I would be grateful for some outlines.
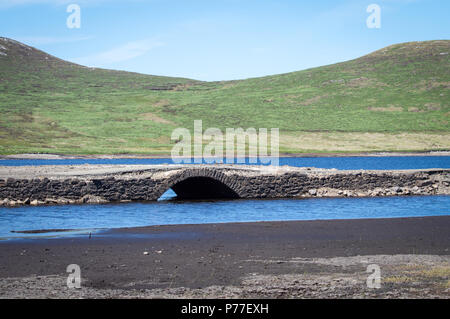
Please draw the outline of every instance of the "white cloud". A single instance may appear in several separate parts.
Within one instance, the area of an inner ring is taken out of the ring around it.
[[[105,66],[116,63],[132,59],[143,55],[147,53],[154,48],[163,46],[165,44],[157,40],[152,39],[144,39],[146,40],[133,41],[107,51],[101,52],[93,55],[82,57],[70,59],[70,61],[83,65],[90,66]]]

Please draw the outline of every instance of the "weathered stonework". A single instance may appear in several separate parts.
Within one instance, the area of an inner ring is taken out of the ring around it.
[[[281,198],[322,197],[418,195],[450,194],[450,169],[440,169],[389,171],[344,171],[310,168],[227,165],[83,165],[75,166],[5,167],[0,167],[0,206],[58,204],[120,202],[133,201],[155,201],[170,187],[182,198]]]

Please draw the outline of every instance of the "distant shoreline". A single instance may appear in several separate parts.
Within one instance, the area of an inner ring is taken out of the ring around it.
[[[162,159],[171,158],[170,154],[163,155],[149,154],[97,154],[93,155],[63,154],[40,154],[26,153],[22,154],[0,155],[0,159],[33,159],[42,160],[49,159],[47,160],[60,159],[62,160],[67,159]],[[336,152],[334,153],[281,153],[279,157],[377,157],[400,156],[450,156],[450,150],[448,151],[435,151],[413,152],[401,152],[397,151],[393,152],[365,152],[343,153]],[[195,159],[195,156],[191,157]]]

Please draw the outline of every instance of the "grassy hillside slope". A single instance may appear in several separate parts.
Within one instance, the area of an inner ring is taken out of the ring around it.
[[[89,68],[63,61],[35,49],[5,38],[0,39],[0,154],[35,152],[83,154],[153,153],[168,153],[173,145],[170,140],[171,131],[178,126],[192,129],[194,119],[203,119],[203,128],[216,127],[224,130],[228,127],[280,128],[282,152],[329,152],[403,150],[433,150],[450,149],[449,103],[450,73],[450,40],[405,43],[391,46],[351,61],[292,73],[236,81],[208,82]]]

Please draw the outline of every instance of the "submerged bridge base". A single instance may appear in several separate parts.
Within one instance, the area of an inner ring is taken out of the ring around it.
[[[450,194],[450,169],[400,170],[395,171],[377,170],[342,170],[310,168],[230,165],[74,165],[68,166],[0,167],[0,205],[7,206],[57,204],[122,202],[135,201],[155,201],[171,187],[180,199],[224,199],[247,198],[294,198],[317,197],[348,197]]]

